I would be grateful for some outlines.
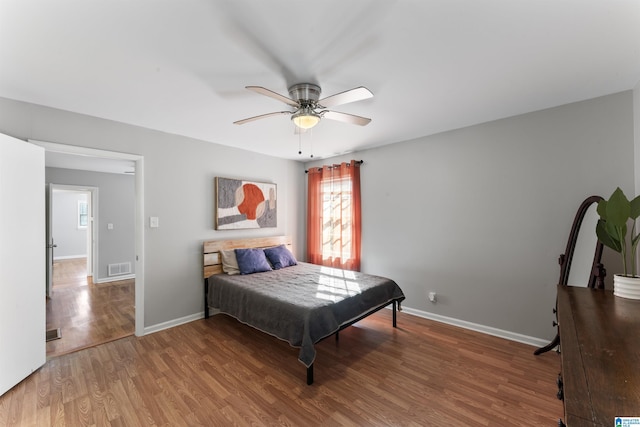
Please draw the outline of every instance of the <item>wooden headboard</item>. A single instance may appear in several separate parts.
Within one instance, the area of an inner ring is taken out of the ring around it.
[[[205,279],[214,274],[218,274],[222,273],[222,263],[219,251],[224,250],[247,248],[263,248],[277,246],[283,244],[292,252],[292,240],[291,236],[277,236],[273,237],[266,237],[242,239],[206,241],[203,244],[203,274]]]

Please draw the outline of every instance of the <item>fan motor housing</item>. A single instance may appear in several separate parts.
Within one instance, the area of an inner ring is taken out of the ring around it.
[[[288,89],[290,97],[294,100],[301,103],[302,105],[309,104],[315,104],[319,100],[321,92],[321,88],[316,85],[308,83],[303,83],[301,84],[296,84],[292,86]]]

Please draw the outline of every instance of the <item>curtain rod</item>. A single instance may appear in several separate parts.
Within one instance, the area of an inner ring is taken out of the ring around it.
[[[355,163],[360,165],[364,163],[364,161],[362,160],[358,160],[360,161],[355,161]],[[336,166],[339,166],[339,164],[335,164],[330,167]],[[310,170],[305,170],[305,173],[308,173],[309,171]]]

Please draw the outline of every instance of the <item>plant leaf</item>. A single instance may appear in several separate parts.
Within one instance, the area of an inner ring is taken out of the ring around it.
[[[599,240],[606,246],[612,249],[617,252],[621,253],[622,249],[621,242],[617,239],[617,235],[615,227],[610,234],[608,229],[612,227],[607,225],[606,221],[602,220],[598,220],[596,228],[596,233]]]
[[[606,220],[606,210],[607,202],[606,200],[602,200],[598,202],[597,207],[597,212],[599,215],[601,219]]]
[[[639,196],[635,198],[630,202],[630,218],[634,220],[640,217],[640,196]]]
[[[625,225],[631,213],[630,203],[620,188],[618,187],[611,196],[606,205],[606,217],[607,225],[621,226]]]

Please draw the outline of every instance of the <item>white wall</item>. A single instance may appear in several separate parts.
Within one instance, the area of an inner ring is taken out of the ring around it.
[[[32,139],[142,155],[144,159],[145,200],[144,211],[147,218],[145,232],[145,327],[148,329],[176,319],[188,318],[203,312],[202,244],[203,240],[279,235],[293,235],[295,252],[303,247],[304,189],[304,167],[298,162],[279,159],[228,147],[73,113],[0,98],[0,132],[25,140]],[[214,180],[216,176],[250,179],[278,184],[278,228],[253,230],[214,231]],[[152,229],[148,227],[148,216],[159,216],[161,227]]]
[[[51,209],[52,221],[52,237],[56,245],[54,252],[54,259],[78,258],[87,256],[87,228],[78,228],[78,204],[80,201],[87,202],[87,194],[82,192],[72,191],[54,191]]]
[[[307,163],[306,167],[352,159],[365,160],[361,168],[363,221],[362,240],[362,271],[387,276],[396,280],[408,297],[403,306],[437,316],[444,316],[540,339],[551,339],[556,332],[551,323],[559,274],[558,257],[564,250],[575,213],[583,199],[593,194],[608,196],[617,185],[628,191],[634,186],[632,93],[626,92],[514,117],[326,160]],[[438,302],[432,305],[427,298],[428,291],[438,292]],[[617,266],[611,266],[607,272],[611,278]]]

